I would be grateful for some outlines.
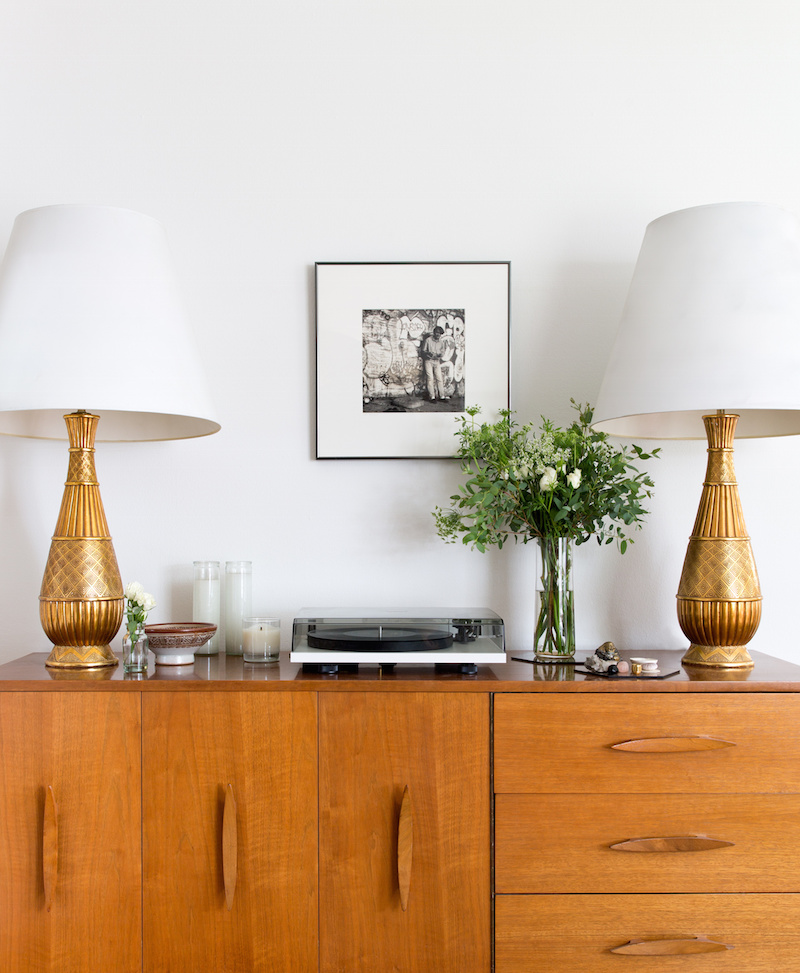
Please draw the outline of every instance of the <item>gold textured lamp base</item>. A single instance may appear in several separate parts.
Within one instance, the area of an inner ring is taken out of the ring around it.
[[[92,669],[112,667],[118,665],[118,660],[112,651],[110,645],[101,646],[85,646],[55,645],[45,663],[48,668],[73,669]]]
[[[749,537],[746,530],[733,464],[733,442],[738,415],[720,413],[704,417],[708,443],[708,464],[697,516],[687,551],[677,596],[679,624],[692,644],[682,660],[684,665],[723,668],[748,668],[754,665],[746,647],[760,624],[762,600],[758,576]]]
[[[754,664],[746,646],[710,646],[691,644],[682,660],[683,665],[692,666],[690,665],[723,668],[752,668]]]
[[[109,644],[118,631],[122,621],[124,608],[123,586],[100,495],[94,464],[94,440],[98,417],[81,412],[65,416],[69,438],[69,469],[58,520],[52,541],[40,592],[40,619],[45,632],[54,644],[46,663],[47,667],[65,669],[93,669],[116,666],[118,661]]]

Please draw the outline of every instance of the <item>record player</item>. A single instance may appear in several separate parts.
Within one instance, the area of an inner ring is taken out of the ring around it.
[[[475,673],[479,664],[502,663],[506,661],[504,622],[496,613],[487,609],[414,608],[410,609],[361,608],[325,609],[301,609],[301,616],[294,619],[290,660],[302,663],[304,671],[331,673],[356,670],[361,664],[377,664],[384,669],[400,664],[434,665],[438,668],[465,673]]]

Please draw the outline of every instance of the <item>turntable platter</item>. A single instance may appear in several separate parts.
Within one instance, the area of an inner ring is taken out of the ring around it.
[[[409,626],[384,625],[352,627],[334,627],[315,631],[309,630],[307,636],[308,645],[312,648],[342,650],[358,652],[401,652],[434,650],[450,648],[453,644],[453,634],[439,630],[427,629]]]

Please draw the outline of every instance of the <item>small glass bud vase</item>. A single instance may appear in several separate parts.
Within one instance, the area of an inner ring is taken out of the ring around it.
[[[574,542],[572,538],[543,536],[538,539],[541,572],[537,581],[538,610],[534,641],[535,661],[557,663],[573,659],[576,650],[575,639],[575,616],[573,590],[573,571]]]
[[[132,634],[126,627],[123,637],[122,653],[123,657],[123,670],[127,673],[146,673],[148,661],[149,639],[142,624],[136,628]]]

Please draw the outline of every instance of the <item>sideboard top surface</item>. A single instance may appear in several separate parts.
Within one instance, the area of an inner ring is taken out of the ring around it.
[[[288,653],[282,653],[278,665],[245,665],[240,657],[213,656],[197,658],[192,666],[168,667],[151,665],[144,679],[127,677],[120,666],[110,669],[89,671],[49,670],[45,665],[47,652],[34,652],[0,666],[0,691],[78,690],[83,691],[169,691],[178,689],[190,691],[332,691],[537,692],[619,693],[708,692],[800,692],[800,666],[761,653],[751,652],[755,665],[751,670],[725,670],[689,671],[681,666],[681,651],[646,653],[658,658],[662,673],[677,671],[676,675],[661,679],[606,678],[574,672],[571,666],[534,666],[531,653],[520,653],[507,663],[478,667],[478,674],[437,673],[432,666],[398,666],[392,671],[383,671],[377,666],[361,666],[357,672],[328,675],[304,673],[300,664],[289,662]]]

